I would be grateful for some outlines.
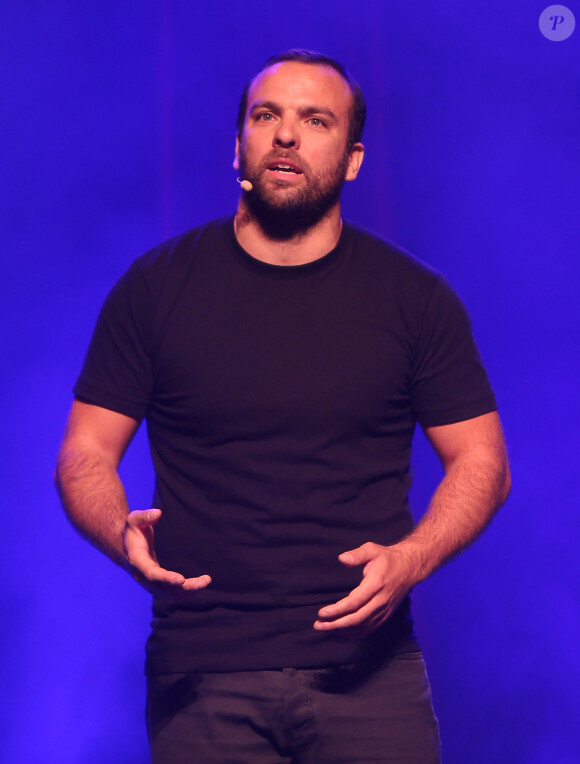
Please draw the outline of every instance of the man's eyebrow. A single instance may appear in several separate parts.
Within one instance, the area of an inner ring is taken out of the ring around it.
[[[281,109],[280,105],[272,101],[257,101],[252,104],[249,110],[250,114],[259,109],[267,109],[274,112],[279,113]]]
[[[337,118],[334,112],[327,107],[313,104],[299,107],[298,112],[301,117],[317,114],[325,116],[330,120],[336,122]],[[266,109],[275,113],[278,114],[282,111],[281,105],[275,102],[267,100],[262,101],[257,101],[249,108],[249,115],[260,109]]]
[[[323,115],[333,121],[337,121],[337,117],[333,111],[327,107],[315,105],[309,105],[299,108],[299,113],[301,116],[314,115]]]

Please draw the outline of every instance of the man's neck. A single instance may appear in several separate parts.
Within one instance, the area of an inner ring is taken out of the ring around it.
[[[299,265],[319,259],[332,250],[338,242],[342,226],[342,221],[340,215],[340,203],[336,205],[318,224],[284,241],[275,240],[268,236],[255,218],[251,216],[244,203],[242,198],[239,203],[234,223],[236,237],[240,245],[251,255],[257,259],[271,264],[288,266]]]

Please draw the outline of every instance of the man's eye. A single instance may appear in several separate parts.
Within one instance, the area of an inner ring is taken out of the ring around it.
[[[315,117],[310,119],[310,124],[315,127],[324,126],[325,126],[325,122],[321,119]]]
[[[272,118],[273,120],[273,116],[270,112],[266,112],[258,115],[257,119],[259,120],[266,121],[271,121]]]

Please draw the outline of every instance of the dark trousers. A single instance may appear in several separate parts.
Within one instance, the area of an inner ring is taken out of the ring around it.
[[[439,728],[432,708],[431,693],[421,652],[396,655],[383,662],[336,668],[302,670],[290,668],[264,671],[176,674],[149,677],[147,709],[148,732],[154,764],[336,764],[359,764],[370,762],[421,764],[438,764],[440,757]]]

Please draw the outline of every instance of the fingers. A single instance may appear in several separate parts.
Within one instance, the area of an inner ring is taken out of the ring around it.
[[[207,587],[211,582],[211,577],[205,573],[204,575],[198,577],[185,579],[182,587],[184,591],[196,591]]]
[[[354,566],[364,564],[377,557],[381,549],[378,545],[371,542],[368,542],[352,550],[346,551],[339,555],[340,562],[348,566]]]
[[[341,563],[350,566],[364,565],[362,582],[344,598],[319,610],[318,619],[314,624],[315,630],[326,631],[359,627],[364,631],[371,630],[388,618],[409,588],[401,584],[393,574],[392,565],[392,549],[370,542],[338,555]]]
[[[182,583],[180,584],[172,583],[170,578],[167,578],[164,574],[168,574],[171,578],[174,572],[161,569],[162,573],[159,578],[151,580],[141,580],[140,582],[149,592],[155,596],[175,600],[185,600],[191,597],[191,592],[196,592],[207,587],[211,582],[211,577],[208,575],[190,578],[185,578],[179,574],[174,574],[181,577]]]
[[[186,578],[178,572],[164,569],[158,564],[140,566],[138,559],[133,561],[133,575],[136,580],[153,595],[173,599],[184,599],[191,593],[206,588],[211,582],[211,577],[206,574],[196,577]]]
[[[166,569],[159,565],[155,554],[153,526],[161,519],[162,511],[155,508],[146,510],[135,510],[127,516],[124,535],[124,543],[126,555],[130,571],[135,579],[148,591],[154,595],[174,599],[181,599],[187,597],[189,593],[206,588],[211,582],[210,576],[205,574],[201,576],[187,578],[180,573]]]
[[[320,619],[314,622],[314,629],[318,631],[334,631],[347,630],[358,635],[370,631],[382,622],[388,618],[392,610],[381,606],[381,600],[378,598],[374,598],[361,608],[353,612],[336,618],[332,620],[326,620]]]
[[[146,555],[136,552],[130,559],[131,564],[141,575],[147,582],[154,584],[162,584],[172,587],[182,587],[186,580],[182,574],[162,568],[158,563]]]
[[[355,612],[366,605],[380,590],[383,584],[378,575],[367,575],[367,569],[365,569],[362,582],[344,598],[333,604],[323,607],[318,614],[322,620],[334,620],[339,617]],[[361,565],[371,561],[379,554],[380,546],[369,542],[355,549],[339,554],[339,560],[344,564],[351,566]]]
[[[152,525],[160,519],[161,514],[160,510],[151,509],[142,511],[132,511],[127,517],[123,535],[123,539],[127,561],[133,567],[137,569],[147,578],[153,579],[159,576],[160,567],[156,558],[154,546],[154,533]],[[174,575],[170,577],[177,583],[183,582],[183,576],[178,582]]]
[[[327,630],[352,625],[359,624],[369,613],[373,612],[376,605],[376,599],[382,588],[380,581],[367,578],[362,581],[360,585],[353,590],[344,598],[335,603],[321,608],[318,613],[318,619],[313,626],[319,630]]]
[[[162,513],[160,509],[154,508],[144,510],[134,510],[127,515],[126,522],[128,526],[136,528],[144,528],[158,523],[161,518]]]

